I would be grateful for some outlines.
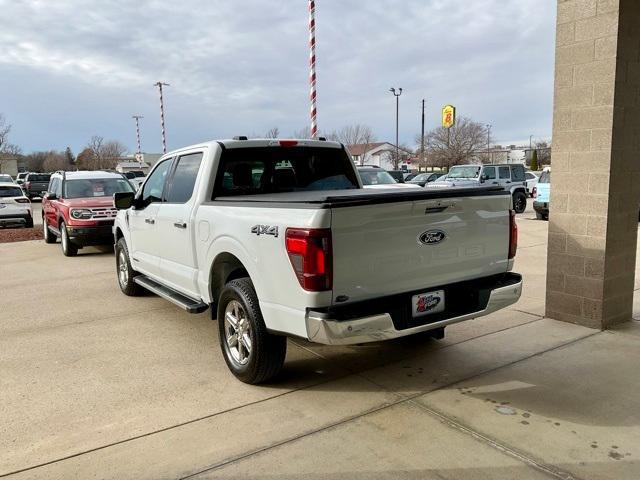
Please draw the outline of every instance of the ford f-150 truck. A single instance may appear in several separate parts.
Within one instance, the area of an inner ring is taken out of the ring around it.
[[[205,143],[166,154],[157,163],[137,193],[115,193],[114,202],[119,211],[114,225],[117,277],[122,293],[136,296],[144,287],[194,314],[212,308],[212,318],[217,318],[221,347],[227,365],[234,375],[246,383],[261,383],[275,376],[284,364],[287,335],[323,344],[348,345],[391,339],[429,331],[441,338],[446,325],[486,315],[516,302],[521,295],[522,276],[511,272],[517,245],[517,229],[509,191],[489,185],[469,188],[364,190],[355,167],[343,144],[318,140],[250,140],[238,136],[233,140]]]

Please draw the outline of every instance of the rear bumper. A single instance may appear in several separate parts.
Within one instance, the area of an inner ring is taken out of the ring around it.
[[[463,291],[467,294],[466,300],[453,297],[453,305],[444,312],[431,317],[427,316],[418,321],[411,319],[409,298],[414,292],[369,302],[362,302],[357,305],[326,309],[321,311],[309,310],[306,316],[307,338],[313,342],[330,345],[349,345],[394,339],[442,327],[463,321],[487,315],[506,307],[518,301],[522,291],[522,278],[519,274],[508,273],[499,276],[443,287],[430,288],[425,290]],[[378,306],[382,300],[389,308],[382,308],[376,313],[370,311]],[[365,315],[353,318],[358,312],[369,312]]]
[[[11,224],[26,224],[32,221],[32,215],[29,213],[17,213],[15,214],[6,214],[0,215],[0,225]]]
[[[69,239],[72,243],[79,246],[102,245],[113,244],[112,223],[108,223],[110,224],[90,227],[70,226],[66,226]]]

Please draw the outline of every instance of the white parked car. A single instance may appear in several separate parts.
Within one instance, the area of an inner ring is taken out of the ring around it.
[[[534,197],[534,189],[537,185],[539,180],[539,172],[525,171],[526,184],[527,192],[530,197]]]
[[[12,177],[10,175],[6,174],[0,174],[0,183],[5,183],[16,184]]]
[[[163,155],[137,193],[115,193],[114,204],[119,209],[114,227],[118,284],[124,294],[134,296],[146,288],[194,314],[210,308],[217,319],[222,352],[230,371],[245,383],[261,383],[275,376],[283,366],[288,335],[323,344],[348,345],[386,340],[428,331],[441,339],[446,325],[486,315],[516,302],[521,295],[522,277],[512,271],[517,241],[517,230],[509,192],[483,187],[440,189],[413,188],[379,191],[365,190],[347,151],[340,143],[310,140],[249,140],[242,136],[234,140],[203,143]]]
[[[396,181],[390,173],[380,167],[370,166],[358,166],[357,170],[362,182],[364,188],[375,189],[387,189],[392,188],[409,189],[422,188],[418,185],[407,183],[400,183]]]
[[[25,195],[20,186],[12,182],[4,182],[0,184],[0,224],[21,224],[28,228],[33,228],[33,215],[31,202]]]

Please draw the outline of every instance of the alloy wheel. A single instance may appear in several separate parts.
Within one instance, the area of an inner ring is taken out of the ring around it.
[[[232,300],[226,305],[224,320],[225,328],[224,328],[226,344],[233,360],[239,364],[244,365],[248,363],[252,352],[251,325],[244,308],[237,300]]]
[[[120,250],[118,254],[118,277],[121,287],[125,288],[128,282],[129,276],[127,262],[126,257],[123,250]]]

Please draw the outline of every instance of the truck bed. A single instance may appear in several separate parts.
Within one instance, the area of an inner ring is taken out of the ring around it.
[[[279,206],[292,208],[292,204],[305,204],[314,208],[335,208],[412,201],[458,197],[470,197],[510,195],[500,187],[490,186],[482,187],[456,187],[433,189],[425,188],[420,190],[398,189],[393,188],[374,190],[362,189],[296,192],[250,195],[228,196],[214,198],[214,202],[235,203],[269,204],[269,208]]]

